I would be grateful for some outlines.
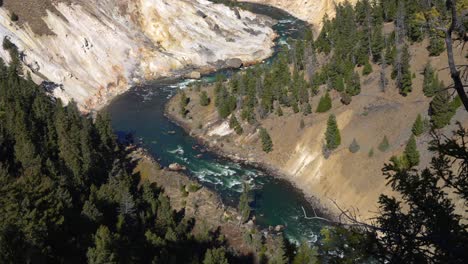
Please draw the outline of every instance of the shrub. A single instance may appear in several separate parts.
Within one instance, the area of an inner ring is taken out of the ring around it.
[[[14,12],[12,12],[10,17],[11,19],[11,21],[16,22],[20,19],[19,18],[18,15]]]
[[[373,70],[371,64],[370,65],[369,61],[367,61],[364,66],[363,71],[363,75],[366,76],[370,74],[370,72],[371,74]]]
[[[424,132],[424,125],[423,120],[420,114],[419,113],[413,125],[412,130],[413,135],[418,136],[422,135]]]
[[[203,187],[199,184],[197,183],[193,183],[189,185],[188,190],[188,191],[193,193],[198,191]]]
[[[336,117],[334,114],[330,115],[327,124],[327,129],[325,135],[326,141],[326,145],[327,149],[332,150],[336,149],[341,143],[341,137],[339,129],[337,124]]]
[[[373,157],[374,155],[374,149],[372,148],[369,150],[368,157]]]
[[[355,140],[357,139],[353,139],[353,140],[349,147],[349,151],[352,153],[357,153],[360,149],[360,147],[357,141]]]
[[[260,131],[260,136],[262,144],[262,150],[267,153],[273,151],[273,143],[269,134],[265,128],[261,128]]]
[[[206,91],[202,91],[200,95],[200,105],[203,106],[207,106],[211,103],[211,99],[208,96]]]
[[[384,136],[384,137],[381,143],[379,144],[378,149],[382,152],[386,152],[390,147],[390,146],[387,136]]]
[[[328,92],[324,95],[326,96],[321,97],[321,98],[317,107],[316,112],[321,113],[322,113],[326,112],[332,108],[332,102],[331,98],[329,94],[329,92]]]
[[[341,93],[341,101],[344,105],[348,105],[352,102],[352,98],[349,94],[345,93]]]

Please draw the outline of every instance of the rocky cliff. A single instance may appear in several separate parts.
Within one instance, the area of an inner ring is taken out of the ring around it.
[[[145,80],[175,75],[191,69],[202,69],[206,71],[220,66],[225,59],[238,58],[245,62],[261,60],[271,54],[274,36],[270,20],[245,11],[231,9],[223,5],[212,3],[206,0],[101,0],[26,0],[22,1],[4,0],[4,5],[0,10],[0,38],[7,37],[18,46],[22,60],[36,82],[48,81],[57,85],[52,94],[66,102],[74,99],[84,111],[99,109],[115,96],[127,90],[131,85]],[[1,50],[0,55],[6,62],[10,60],[8,52]],[[10,15],[15,12],[20,20],[13,22]]]
[[[346,0],[242,0],[248,2],[252,2],[270,5],[280,8],[305,21],[307,21],[313,25],[316,32],[320,30],[322,25],[322,21],[323,17],[327,14],[331,17],[335,16],[335,5],[339,3],[345,2]],[[358,0],[347,0],[349,2],[354,4]]]

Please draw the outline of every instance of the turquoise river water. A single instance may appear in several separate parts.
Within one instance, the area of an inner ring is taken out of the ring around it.
[[[202,153],[196,140],[188,135],[184,130],[170,121],[164,114],[164,107],[167,101],[178,91],[194,80],[177,79],[179,80],[159,80],[132,89],[114,100],[108,108],[112,118],[113,127],[118,133],[125,134],[129,133],[164,166],[177,162],[187,167],[187,173],[205,186],[214,190],[220,195],[225,203],[235,206],[242,190],[242,182],[247,180],[253,188],[254,198],[252,205],[257,224],[264,229],[270,226],[282,225],[286,227],[285,234],[292,241],[306,240],[312,242],[317,241],[321,229],[325,223],[319,220],[311,220],[305,219],[303,209],[309,216],[313,214],[313,209],[302,193],[285,180],[277,178],[262,170],[243,164],[224,159],[214,153],[206,152]],[[250,9],[254,12],[270,16],[279,22],[273,27],[279,35],[275,54],[264,63],[268,63],[273,59],[281,44],[285,44],[288,38],[300,38],[304,32],[305,23],[277,9],[271,7],[258,5],[249,5]],[[215,73],[204,77],[202,81],[213,82]],[[233,72],[224,70],[217,73],[228,75]]]

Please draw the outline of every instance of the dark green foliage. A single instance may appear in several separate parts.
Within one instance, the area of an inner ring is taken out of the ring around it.
[[[368,60],[367,62],[366,60],[366,64],[365,62],[363,70],[363,75],[366,76],[370,74],[370,72],[371,74],[373,70],[371,65]]]
[[[281,106],[280,104],[277,108],[277,112],[276,110],[277,115],[281,117],[282,115],[283,117],[283,111]]]
[[[389,150],[390,146],[387,136],[383,136],[385,137],[383,138],[381,143],[379,144],[378,148],[381,152],[385,152]]]
[[[337,124],[335,115],[333,113],[331,116],[330,114],[327,124],[327,129],[325,134],[326,142],[326,148],[329,150],[333,150],[337,148],[341,143],[341,137],[339,129]]]
[[[18,15],[14,12],[12,12],[10,16],[11,21],[16,22],[20,19],[19,18]]]
[[[427,47],[430,56],[438,56],[443,52],[445,51],[445,44],[444,39],[439,37],[434,33],[430,38],[430,42],[428,47]]]
[[[401,94],[404,96],[408,95],[412,90],[412,75],[410,69],[410,59],[411,57],[409,53],[408,47],[409,46],[405,45],[401,48],[400,55],[394,60],[393,65],[392,78],[396,80],[396,84],[399,89]]]
[[[213,249],[208,249],[205,255],[203,262],[203,264],[229,264],[229,263],[226,256],[226,250],[223,248],[217,248]]]
[[[117,263],[117,254],[116,239],[106,226],[100,226],[94,236],[94,247],[89,247],[87,254],[88,263],[91,264],[116,263]]]
[[[425,66],[424,73],[423,91],[425,95],[425,96],[430,97],[434,96],[437,92],[443,88],[443,83],[439,81],[438,77],[431,65],[429,63]]]
[[[353,139],[353,140],[349,147],[349,151],[352,153],[357,153],[360,149],[360,147],[357,141],[355,140],[357,139]]]
[[[420,114],[419,113],[412,127],[412,131],[413,135],[417,137],[423,134],[424,132],[424,123],[422,118]]]
[[[0,193],[0,263],[187,263],[195,259],[202,259],[205,251],[212,247],[218,247],[217,236],[213,235],[208,241],[198,241],[191,236],[194,220],[174,212],[168,199],[157,186],[141,181],[139,175],[133,174],[134,165],[128,158],[126,147],[118,144],[107,114],[99,113],[94,120],[80,113],[76,104],[72,102],[65,108],[59,100],[54,100],[45,94],[43,90],[32,82],[18,76],[17,70],[0,63],[0,74],[9,73],[0,81]]]
[[[207,106],[211,103],[211,99],[208,96],[206,91],[202,91],[200,95],[200,105],[203,106]]]
[[[239,135],[243,134],[243,129],[239,122],[234,114],[232,114],[230,119],[229,124],[230,128],[235,130],[235,132]]]
[[[303,241],[300,245],[294,258],[292,264],[306,264],[317,263],[318,261],[318,253],[316,249],[315,248],[313,249],[309,246],[308,242]]]
[[[465,204],[468,197],[467,178],[466,174],[468,153],[467,154],[468,131],[460,126],[458,130],[454,132],[453,137],[446,138],[435,134],[434,139],[430,144],[430,150],[436,152],[431,162],[431,167],[420,170],[408,168],[403,168],[393,160],[383,170],[389,184],[398,194],[398,198],[381,195],[379,200],[381,213],[377,220],[380,230],[386,230],[379,235],[380,260],[391,263],[465,263],[468,250],[468,229],[466,223],[467,218],[456,212],[457,205]]]
[[[409,140],[405,148],[404,155],[406,158],[406,159],[408,162],[409,167],[411,167],[419,165],[420,159],[420,155],[418,149],[417,151],[417,146],[415,137],[416,136],[412,135]]]
[[[260,137],[262,145],[262,150],[267,153],[273,151],[273,143],[269,134],[265,128],[260,128]]]
[[[321,97],[319,103],[317,107],[316,112],[321,113],[323,113],[329,111],[332,107],[332,101],[329,92],[328,92],[323,96]]]
[[[373,157],[374,155],[374,148],[371,148],[368,153],[368,157]]]
[[[444,127],[450,123],[452,118],[455,114],[460,105],[459,99],[457,96],[455,99],[451,100],[448,90],[439,91],[433,99],[430,106],[431,114],[431,121],[435,129],[439,129]]]
[[[239,199],[239,201],[238,208],[241,215],[241,220],[242,222],[246,222],[249,218],[251,213],[251,209],[250,204],[252,200],[250,187],[248,183],[244,182],[243,185],[243,191]]]
[[[190,98],[187,97],[185,92],[183,91],[182,91],[180,96],[179,109],[179,113],[185,118],[187,116],[188,112],[186,108],[190,101]]]
[[[312,113],[312,108],[310,104],[311,103],[306,103],[303,108],[304,108],[303,112],[304,116],[307,116]]]
[[[360,78],[358,73],[356,72],[355,71],[351,78],[347,83],[346,88],[346,93],[351,96],[355,96],[359,94],[360,94],[361,90]]]

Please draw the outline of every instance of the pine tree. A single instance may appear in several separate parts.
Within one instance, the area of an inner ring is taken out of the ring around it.
[[[276,112],[279,117],[283,116],[283,111],[281,105],[278,105],[277,110]]]
[[[206,91],[202,91],[200,95],[200,105],[203,106],[207,106],[209,105],[211,101]]]
[[[417,137],[423,134],[424,132],[424,125],[423,120],[420,114],[419,113],[413,125],[412,130],[413,135],[415,135]]]
[[[232,113],[229,123],[230,128],[235,130],[235,132],[239,135],[243,134],[243,129],[237,119],[235,115],[233,114]]]
[[[303,110],[304,116],[307,116],[312,113],[312,108],[310,104],[311,103],[306,103],[304,107],[304,112]]]
[[[331,116],[330,114],[327,124],[327,129],[325,134],[326,140],[326,145],[327,149],[332,150],[336,149],[341,143],[341,137],[339,129],[337,124],[336,117],[333,113]]]
[[[321,97],[319,103],[317,107],[316,112],[321,113],[322,113],[326,112],[332,108],[332,101],[329,92],[327,91],[325,95]]]
[[[87,255],[88,263],[92,264],[96,264],[119,263],[117,259],[117,248],[115,244],[116,243],[115,239],[113,235],[106,226],[100,226],[95,235],[94,236],[94,247],[88,249]]]
[[[346,93],[350,95],[351,96],[355,96],[359,94],[360,94],[361,90],[360,77],[358,73],[356,72],[354,72],[354,73],[349,81],[347,82]]]
[[[213,249],[208,249],[205,255],[203,262],[203,264],[229,264],[228,259],[227,261],[226,253],[224,248],[217,248]]]
[[[269,134],[265,128],[260,128],[260,136],[262,144],[262,148],[264,152],[268,153],[272,151],[273,151],[273,143]]]
[[[378,149],[382,152],[386,152],[390,147],[390,146],[387,136],[383,136],[385,137],[383,138],[381,143],[379,144]]]
[[[438,56],[443,52],[445,51],[445,44],[444,40],[436,35],[436,33],[432,33],[434,34],[431,34],[429,46],[427,48],[429,52],[429,56],[434,57]]]
[[[243,185],[243,190],[239,200],[238,208],[241,215],[241,220],[242,222],[246,222],[249,218],[251,213],[251,209],[250,204],[251,200],[250,187],[248,183],[244,182]]]
[[[447,90],[439,91],[433,99],[430,105],[431,113],[431,121],[435,128],[439,129],[444,127],[450,123],[452,117],[452,113],[450,105],[450,96]]]
[[[363,71],[363,75],[366,76],[370,74],[370,72],[371,74],[373,70],[371,65],[368,60],[367,60],[365,64],[364,63]]]
[[[303,241],[300,245],[297,251],[297,253],[293,260],[292,264],[309,264],[318,263],[318,255],[317,250],[310,248],[307,241]]]
[[[352,142],[349,147],[349,151],[352,153],[357,153],[360,149],[360,147],[358,143],[355,138],[354,138]]]
[[[441,84],[438,79],[437,74],[435,74],[434,70],[429,62],[425,67],[424,72],[423,91],[425,96],[430,97],[434,96],[439,90]]]
[[[405,156],[409,166],[412,167],[419,165],[420,159],[420,155],[418,149],[417,151],[417,146],[415,136],[413,135],[412,134],[405,148],[404,152],[404,156]]]
[[[399,89],[401,94],[405,96],[409,94],[412,90],[412,75],[410,69],[410,59],[411,57],[407,45],[404,45],[402,49],[401,53],[395,61],[393,67],[392,78],[396,79],[396,84]]]

